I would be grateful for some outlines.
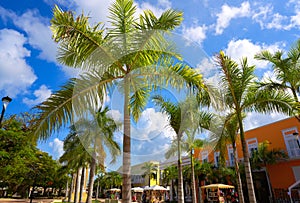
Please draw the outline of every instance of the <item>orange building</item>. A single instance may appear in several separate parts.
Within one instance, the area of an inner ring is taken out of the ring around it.
[[[269,173],[270,182],[272,186],[274,195],[278,199],[289,199],[288,193],[292,191],[294,196],[295,195],[299,197],[300,189],[300,146],[299,141],[300,121],[293,117],[285,119],[247,131],[246,130],[245,135],[248,151],[250,153],[258,148],[258,144],[265,141],[269,141],[270,144],[268,148],[269,150],[274,149],[280,149],[285,151],[289,158],[286,160],[280,161],[273,165],[267,165],[267,169]],[[195,156],[201,161],[213,162],[217,167],[220,153],[209,149],[201,149],[195,150]],[[254,185],[256,190],[265,189],[263,179],[267,179],[264,171],[254,171],[253,173]],[[232,145],[227,144],[226,162],[227,166],[234,166],[233,152]],[[240,162],[244,161],[240,142],[238,139],[237,144],[237,156]],[[290,189],[299,189],[297,190],[289,190]]]

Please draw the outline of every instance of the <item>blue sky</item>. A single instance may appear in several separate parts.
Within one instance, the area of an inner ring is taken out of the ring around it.
[[[300,21],[300,2],[296,0],[281,1],[277,0],[237,1],[224,1],[192,0],[187,1],[157,0],[148,1],[135,1],[138,10],[151,9],[155,14],[159,15],[168,8],[178,9],[184,12],[184,20],[182,24],[175,32],[179,36],[190,39],[197,45],[198,53],[193,50],[192,58],[202,59],[195,64],[208,80],[213,80],[215,67],[211,63],[212,56],[221,50],[237,61],[243,57],[248,57],[249,63],[257,66],[257,73],[259,77],[273,76],[270,73],[270,65],[253,59],[254,54],[264,49],[272,51],[280,50],[287,51],[294,42],[299,39]],[[0,0],[0,96],[9,96],[13,98],[13,102],[7,108],[6,115],[15,114],[29,110],[35,105],[43,101],[75,74],[74,70],[60,65],[56,60],[57,45],[52,41],[49,27],[54,3],[66,10],[72,10],[79,14],[83,12],[90,15],[91,23],[107,21],[108,8],[112,0],[75,0],[71,1],[65,0],[26,0],[22,1],[10,0]],[[171,135],[170,130],[166,128],[166,117],[155,109],[148,107],[144,112],[140,123],[135,126],[133,131],[140,136],[146,138],[147,142],[135,143],[137,154],[138,150],[149,153],[155,151],[164,151],[168,146],[167,140]],[[62,153],[62,141],[67,131],[63,131],[38,146],[42,149],[50,153],[56,158]],[[275,113],[267,116],[263,116],[253,113],[248,115],[245,124],[247,129],[253,128],[263,124],[283,118],[283,116]],[[121,117],[120,112],[117,108],[111,111],[115,118]],[[146,147],[154,143],[159,143],[150,149]],[[140,159],[146,160],[141,154]],[[117,136],[118,140],[122,136]],[[158,157],[163,155],[159,153]]]

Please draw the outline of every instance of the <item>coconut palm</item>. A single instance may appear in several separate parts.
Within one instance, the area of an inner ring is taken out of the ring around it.
[[[258,149],[254,151],[253,152],[251,158],[252,167],[255,169],[260,169],[261,167],[265,170],[267,178],[268,185],[270,190],[270,199],[275,202],[273,196],[273,191],[272,186],[270,183],[270,178],[269,173],[267,167],[267,165],[275,164],[279,161],[285,160],[289,157],[288,156],[283,150],[277,149],[273,149],[269,150],[269,148],[268,148],[271,143],[269,141],[265,140],[264,142],[258,144]]]
[[[241,62],[240,67],[237,63],[227,56],[222,51],[216,56],[216,61],[222,72],[221,78],[222,80],[221,84],[225,89],[225,102],[233,114],[237,117],[244,160],[246,179],[250,203],[255,203],[256,201],[254,190],[251,170],[245,137],[243,122],[243,113],[255,111],[261,113],[276,112],[283,112],[292,115],[294,110],[293,98],[288,93],[274,89],[267,90],[265,89],[261,89],[257,82],[254,74],[255,66],[249,66],[245,57]]]
[[[53,33],[53,39],[59,44],[58,60],[61,64],[83,70],[80,76],[76,79],[72,79],[38,107],[39,113],[35,134],[42,139],[48,138],[52,132],[67,124],[77,117],[85,115],[85,110],[103,104],[105,97],[116,85],[120,84],[119,90],[123,94],[124,102],[123,111],[124,115],[123,142],[123,184],[122,193],[123,203],[131,202],[131,178],[130,174],[131,160],[131,142],[130,133],[131,115],[137,121],[146,103],[151,91],[162,84],[170,84],[177,87],[181,87],[187,85],[196,89],[202,89],[202,77],[194,70],[184,64],[176,64],[171,60],[179,56],[169,48],[172,48],[164,37],[164,33],[171,30],[180,25],[182,18],[181,12],[170,9],[162,13],[160,17],[156,17],[150,10],[145,11],[136,20],[136,7],[133,0],[116,0],[109,9],[110,13],[109,17],[111,26],[106,29],[100,23],[94,26],[89,26],[88,17],[83,15],[75,16],[69,11],[65,12],[56,6],[53,11],[54,16],[51,22],[51,29]]]
[[[158,166],[155,164],[151,162],[147,162],[140,168],[145,171],[143,175],[148,177],[149,181],[148,182],[149,186],[152,186],[150,185],[151,183],[151,177],[155,177],[156,175],[156,183],[157,185],[157,180]]]
[[[201,127],[207,128],[208,130],[211,118],[211,114],[205,112],[199,111],[199,105],[194,97],[189,97],[184,101],[177,104],[170,101],[166,100],[161,96],[158,95],[153,97],[153,101],[156,105],[160,107],[162,112],[167,114],[169,118],[169,126],[173,129],[176,134],[176,136],[173,142],[173,146],[168,150],[166,154],[166,159],[173,155],[177,153],[178,159],[178,202],[184,202],[183,187],[183,180],[181,159],[182,145],[182,138],[185,133],[189,133],[189,131],[192,131],[192,135],[195,136],[195,131]],[[189,146],[192,143],[186,144],[187,148],[186,151],[191,152],[193,148],[193,144]],[[192,136],[189,137],[192,139]]]

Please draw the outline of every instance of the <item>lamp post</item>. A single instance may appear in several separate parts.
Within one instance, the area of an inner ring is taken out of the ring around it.
[[[0,130],[2,127],[2,122],[6,108],[7,108],[7,106],[12,100],[10,97],[6,96],[7,97],[3,97],[2,100],[3,105],[0,119]]]

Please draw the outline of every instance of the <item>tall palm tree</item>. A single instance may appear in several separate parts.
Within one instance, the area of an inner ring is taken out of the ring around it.
[[[191,171],[191,178],[192,196],[192,201],[193,203],[197,203],[196,186],[195,176],[194,159],[194,149],[199,148],[203,146],[203,141],[195,138],[195,131],[191,133],[187,133],[187,137],[184,143],[187,146],[184,148],[187,148],[189,153],[190,153],[191,161],[190,165]]]
[[[77,123],[78,126],[84,134],[81,140],[86,143],[88,140],[87,147],[92,147],[91,156],[89,178],[88,193],[86,203],[92,203],[92,197],[94,181],[95,173],[97,166],[104,168],[104,160],[106,156],[105,152],[104,147],[106,147],[110,153],[112,160],[111,162],[115,162],[117,156],[120,155],[120,149],[118,144],[114,140],[114,132],[117,130],[118,126],[112,118],[108,117],[107,112],[108,114],[109,108],[105,107],[104,109],[100,109],[96,114],[96,118],[92,121],[85,122],[80,124]]]
[[[300,93],[300,85],[299,76],[300,68],[299,64],[300,60],[300,38],[291,48],[286,55],[284,59],[285,53],[282,51],[277,51],[273,54],[267,50],[262,51],[255,55],[255,59],[266,61],[272,64],[272,65],[277,81],[273,81],[271,78],[268,82],[262,83],[266,88],[271,89],[275,88],[288,90],[289,89],[292,93],[293,97],[296,102],[300,102],[299,101],[298,97]]]
[[[251,159],[252,166],[254,169],[258,169],[262,167],[265,171],[267,178],[268,185],[270,192],[270,199],[275,203],[274,198],[272,186],[270,182],[270,178],[269,173],[267,167],[267,165],[275,164],[279,161],[285,160],[289,157],[288,156],[283,150],[277,149],[273,149],[269,150],[268,148],[271,143],[269,141],[265,140],[264,142],[258,144],[258,149],[254,151],[253,151]]]
[[[158,166],[155,164],[151,162],[146,162],[142,167],[141,169],[145,171],[144,174],[145,177],[146,175],[149,179],[148,183],[149,185],[150,187],[151,185],[150,186],[151,183],[151,177],[154,177],[156,174],[156,183],[157,185],[157,180]]]
[[[199,111],[199,105],[194,97],[189,97],[184,101],[177,104],[166,100],[161,96],[158,95],[153,97],[154,103],[161,108],[161,111],[167,114],[169,118],[169,126],[173,129],[176,134],[175,140],[173,142],[174,144],[166,154],[166,158],[168,158],[176,152],[178,157],[178,203],[184,202],[183,186],[182,163],[181,157],[182,147],[182,138],[184,133],[188,133],[189,130],[192,130],[194,134],[198,128],[203,127],[208,130],[211,118],[211,114],[205,112]],[[189,153],[191,149],[188,148],[187,150]],[[175,150],[177,147],[177,151]]]
[[[185,64],[178,64],[173,61],[174,57],[180,59],[178,55],[172,51],[171,47],[163,35],[181,24],[182,18],[181,12],[170,9],[162,13],[160,17],[156,17],[150,10],[145,10],[137,21],[136,16],[136,7],[133,0],[116,0],[109,9],[110,13],[110,26],[107,30],[100,23],[91,27],[88,22],[88,17],[81,15],[75,17],[72,12],[65,12],[56,6],[53,11],[54,16],[51,22],[51,29],[53,33],[53,39],[59,44],[58,60],[61,64],[83,70],[80,76],[76,79],[72,79],[43,103],[36,108],[40,110],[38,117],[35,135],[42,139],[48,138],[52,132],[73,121],[74,117],[79,117],[85,114],[85,110],[103,103],[105,97],[111,89],[119,83],[122,87],[124,113],[123,152],[123,187],[122,194],[123,202],[127,203],[131,201],[131,178],[130,174],[131,156],[130,120],[131,116],[137,121],[146,103],[151,91],[163,84],[170,84],[179,88],[185,85],[198,89],[203,88],[202,76]]]
[[[215,146],[215,151],[219,151],[220,153],[220,163],[221,161],[220,167],[223,168],[225,167],[225,162],[226,146],[229,142],[232,145],[233,151],[235,170],[235,174],[237,178],[236,183],[237,181],[237,188],[239,196],[239,202],[244,203],[244,197],[242,188],[242,184],[239,166],[239,161],[238,161],[236,145],[238,137],[239,126],[238,123],[237,118],[236,116],[229,113],[226,117],[218,116],[219,119],[215,119],[213,123],[214,123],[214,127],[210,128],[211,133],[212,131],[211,140],[215,140],[211,143]]]
[[[248,66],[247,59],[245,58],[241,61],[240,68],[237,63],[227,56],[222,51],[216,56],[216,61],[222,72],[221,78],[222,80],[221,84],[225,89],[225,101],[232,113],[236,115],[239,126],[240,137],[241,141],[244,160],[247,186],[250,203],[255,203],[256,201],[254,190],[251,170],[245,137],[243,122],[243,113],[254,111],[263,113],[274,112],[283,112],[292,115],[294,110],[293,98],[288,93],[274,89],[267,90],[265,89],[260,89],[260,86],[256,84],[254,72],[255,68],[254,66]]]
[[[82,167],[85,167],[89,161],[90,160],[90,156],[81,142],[77,131],[74,125],[73,124],[70,128],[70,132],[67,136],[64,141],[64,146],[63,146],[65,153],[60,157],[59,161],[64,164],[66,164],[68,168],[73,169],[77,172],[76,178],[76,182],[74,182],[75,188],[74,195],[74,202],[77,203],[79,199],[78,192],[79,192],[80,184],[80,180]],[[72,193],[72,189],[68,192]]]

